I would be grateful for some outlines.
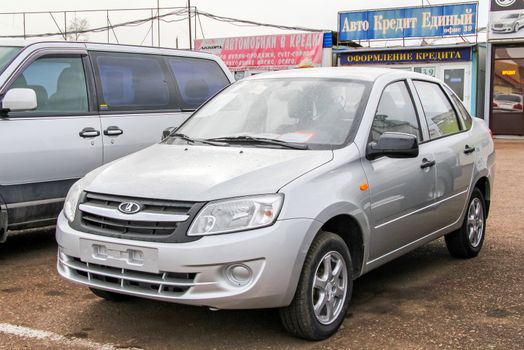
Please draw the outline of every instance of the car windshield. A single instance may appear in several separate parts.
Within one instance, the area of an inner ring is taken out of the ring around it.
[[[505,101],[514,102],[521,102],[521,97],[517,95],[511,95],[501,94],[495,96],[495,100]]]
[[[178,129],[177,133],[183,134],[195,140],[234,138],[241,140],[253,140],[249,138],[261,138],[281,141],[291,144],[304,144],[313,149],[333,148],[344,144],[362,112],[366,103],[371,83],[359,80],[307,78],[285,78],[283,79],[257,79],[238,82],[229,87],[206,104]]]
[[[0,71],[4,71],[3,70],[8,63],[13,59],[22,48],[20,47],[14,47],[0,46]]]

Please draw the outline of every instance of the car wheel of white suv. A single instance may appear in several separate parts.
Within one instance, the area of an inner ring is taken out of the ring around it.
[[[322,231],[314,240],[307,255],[293,301],[289,306],[280,310],[280,316],[285,329],[296,336],[310,340],[321,340],[327,338],[336,332],[344,320],[351,297],[353,284],[352,262],[348,247],[341,237],[332,233]]]
[[[481,191],[477,188],[475,188],[471,196],[470,200],[466,209],[466,213],[462,227],[460,229],[445,236],[445,240],[448,250],[453,257],[462,258],[469,258],[476,257],[482,248],[485,234],[486,220],[486,210],[485,201]]]

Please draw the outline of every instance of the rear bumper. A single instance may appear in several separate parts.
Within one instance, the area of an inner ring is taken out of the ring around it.
[[[292,300],[298,281],[304,259],[312,239],[321,226],[320,222],[310,219],[297,219],[278,221],[270,227],[244,232],[204,237],[196,241],[185,243],[166,243],[125,240],[84,233],[71,228],[62,213],[58,219],[56,235],[59,246],[57,269],[61,276],[69,280],[96,288],[153,299],[224,309],[266,308],[287,306]],[[236,283],[231,280],[230,267],[239,265],[251,275],[248,282]],[[141,255],[137,261],[133,256],[137,250]],[[100,255],[97,247],[103,247],[104,254]]]

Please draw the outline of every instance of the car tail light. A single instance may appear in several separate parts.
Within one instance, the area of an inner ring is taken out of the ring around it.
[[[492,107],[498,107],[498,104],[497,103],[493,101],[492,103]]]
[[[493,139],[493,134],[491,129],[489,127],[488,130],[491,138]]]
[[[518,103],[516,104],[514,104],[512,108],[515,109],[519,110],[523,109],[523,108],[522,104]]]

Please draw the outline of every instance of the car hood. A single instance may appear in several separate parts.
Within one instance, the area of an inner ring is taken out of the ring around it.
[[[517,19],[513,19],[510,18],[506,19],[501,19],[497,20],[494,24],[510,24],[514,23]]]
[[[230,197],[270,193],[274,193],[291,181],[311,170],[333,160],[332,150],[304,150],[239,147],[191,146],[157,144],[148,148],[115,161],[93,171],[86,176],[84,187],[87,191],[125,196],[188,201],[206,201]]]

